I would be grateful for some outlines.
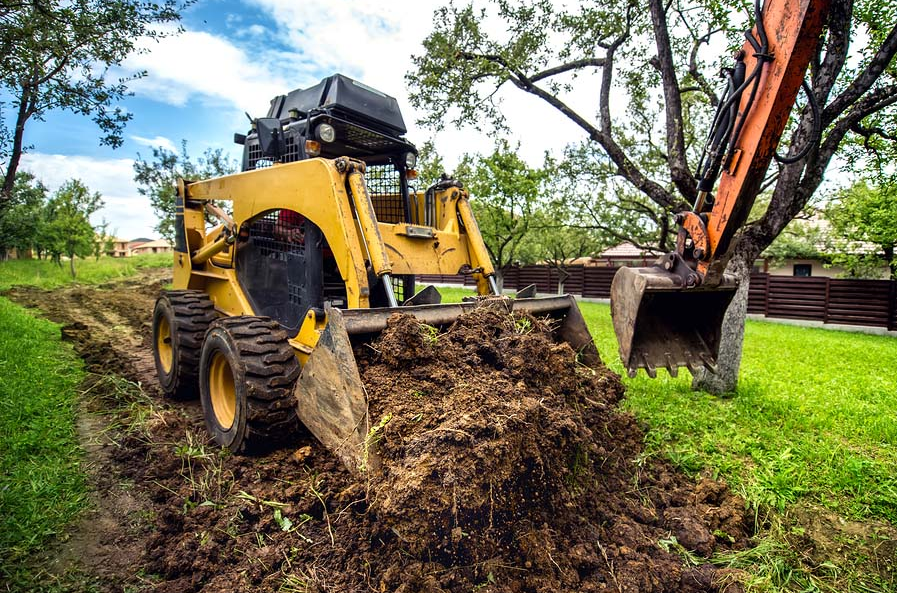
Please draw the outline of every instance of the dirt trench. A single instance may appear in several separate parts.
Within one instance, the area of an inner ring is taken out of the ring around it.
[[[165,272],[150,271],[134,279],[93,288],[73,287],[52,292],[17,288],[5,295],[59,322],[93,374],[85,398],[82,427],[96,493],[94,509],[57,556],[61,568],[75,564],[98,578],[103,590],[212,591],[610,591],[614,592],[739,591],[744,574],[715,568],[704,560],[719,550],[746,546],[751,530],[743,502],[720,483],[705,479],[696,483],[660,460],[643,455],[643,435],[634,418],[616,408],[624,390],[617,376],[602,366],[594,370],[579,364],[569,347],[551,340],[551,328],[540,319],[515,317],[494,309],[479,309],[439,334],[405,316],[395,316],[379,341],[356,348],[377,431],[372,435],[384,459],[381,473],[357,480],[308,434],[299,435],[289,447],[255,458],[230,455],[213,446],[206,435],[197,403],[164,403],[158,393],[150,346],[150,316],[155,298],[167,280]],[[121,393],[107,388],[104,375],[121,375],[142,387]]]

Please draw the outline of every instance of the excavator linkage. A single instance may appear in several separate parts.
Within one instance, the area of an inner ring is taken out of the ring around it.
[[[693,288],[683,288],[681,277],[656,267],[621,268],[614,277],[611,289],[611,312],[614,329],[619,341],[620,355],[630,377],[635,377],[639,368],[644,368],[650,377],[655,377],[657,368],[666,368],[673,377],[677,376],[679,367],[686,367],[693,373],[702,366],[715,373],[723,318],[738,286],[733,276],[725,275],[722,282],[716,287],[697,286]]]

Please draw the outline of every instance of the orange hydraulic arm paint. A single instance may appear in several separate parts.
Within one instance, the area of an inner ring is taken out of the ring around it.
[[[698,262],[697,271],[703,278],[703,283],[712,285],[720,280],[735,234],[745,223],[785,127],[810,61],[815,54],[828,8],[828,0],[767,0],[762,18],[769,49],[761,56],[751,42],[746,42],[743,49],[745,71],[751,73],[756,68],[758,60],[762,60],[756,93],[752,100],[749,86],[741,96],[738,118],[744,120],[734,146],[727,155],[712,208],[706,217],[705,229],[694,229],[694,220],[683,217],[684,226],[697,245],[706,234],[706,249],[694,255]],[[699,213],[703,211],[701,195],[695,209]],[[756,25],[752,32],[755,39],[761,36]]]

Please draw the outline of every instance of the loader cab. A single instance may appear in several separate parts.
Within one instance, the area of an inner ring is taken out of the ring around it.
[[[378,221],[386,223],[412,222],[412,208],[409,196],[408,172],[416,166],[418,149],[403,137],[407,130],[396,99],[341,74],[336,74],[307,89],[299,89],[273,99],[267,117],[254,120],[252,130],[246,135],[235,135],[235,141],[244,146],[242,167],[245,171],[317,157],[328,158],[348,157],[364,161],[367,166],[366,179]]]
[[[235,135],[235,142],[243,145],[242,171],[246,171],[318,157],[333,159],[344,156],[364,161],[366,165],[365,178],[377,220],[382,223],[424,223],[417,214],[420,209],[414,204],[417,194],[409,184],[409,173],[416,166],[418,150],[403,137],[407,130],[396,99],[341,74],[335,74],[306,89],[298,89],[273,99],[266,117],[256,119],[247,135]],[[322,300],[336,307],[345,306],[345,286],[331,257],[327,257],[326,237],[321,236]],[[414,276],[394,276],[392,288],[399,303],[414,294]],[[249,232],[264,232],[268,223],[261,223]],[[372,306],[385,306],[374,296]]]

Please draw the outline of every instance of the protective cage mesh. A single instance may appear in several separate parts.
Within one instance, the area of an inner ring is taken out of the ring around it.
[[[379,222],[392,224],[406,222],[402,192],[401,171],[392,164],[384,165],[370,165],[366,168],[365,179],[371,198],[375,213]]]
[[[262,156],[260,146],[257,140],[255,141],[248,141],[248,170],[259,169],[272,166],[274,162],[270,159]],[[280,162],[285,163],[294,162],[300,160],[301,156],[299,143],[296,136],[287,132],[285,139],[285,151],[283,155],[280,159]]]
[[[284,209],[271,211],[253,221],[250,226],[250,232],[254,245],[258,247],[261,256],[271,259],[281,260],[289,263],[292,258],[299,257],[304,258],[306,249],[305,240],[306,221],[302,215],[296,212]],[[286,279],[287,283],[289,302],[296,305],[302,305],[302,286],[292,281],[289,274]]]

